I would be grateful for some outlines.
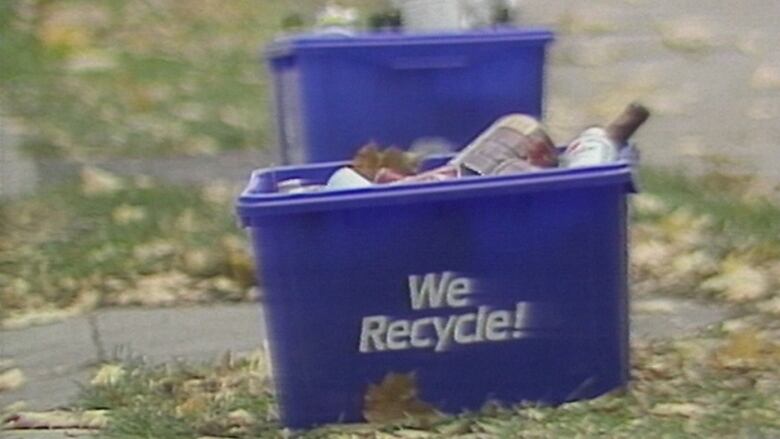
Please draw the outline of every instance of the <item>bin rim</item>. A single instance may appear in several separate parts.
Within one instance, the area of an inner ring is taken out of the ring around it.
[[[308,174],[328,174],[351,163],[346,161],[258,169],[252,172],[249,183],[236,201],[236,209],[243,227],[252,227],[256,218],[342,209],[399,205],[474,197],[480,197],[500,195],[613,185],[622,187],[627,194],[637,192],[635,164],[632,159],[622,159],[609,164],[571,169],[554,168],[525,173],[500,176],[478,176],[434,182],[424,182],[377,185],[360,188],[299,193],[294,194],[263,191],[260,187],[264,180],[272,179],[280,173],[285,178],[301,178]]]
[[[466,44],[492,42],[516,42],[549,43],[554,40],[554,32],[548,28],[542,27],[501,27],[464,31],[432,32],[361,32],[352,34],[334,33],[309,33],[297,34],[278,38],[267,45],[262,53],[266,58],[271,59],[288,56],[295,52],[304,50],[367,47],[375,47],[444,44]]]

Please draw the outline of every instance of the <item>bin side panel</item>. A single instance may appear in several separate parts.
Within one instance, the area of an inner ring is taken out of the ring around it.
[[[623,187],[605,186],[527,194],[394,206],[390,208],[359,208],[264,218],[253,234],[265,289],[270,343],[283,422],[290,427],[307,427],[322,423],[361,420],[365,394],[371,384],[379,384],[388,373],[415,373],[420,398],[445,412],[479,409],[488,399],[508,402],[535,401],[552,404],[595,396],[625,384],[627,373],[627,349],[625,252],[625,197]],[[413,290],[427,280],[445,293],[443,301],[414,301]],[[511,327],[492,326],[492,340],[488,340],[486,321],[496,322],[511,315]],[[394,337],[381,325],[397,325]],[[449,321],[456,330],[444,332]],[[414,334],[404,334],[404,328],[414,328]],[[448,301],[446,291],[455,291]]]
[[[462,147],[497,118],[508,113],[519,112],[542,117],[543,70],[545,53],[544,43],[493,42],[481,44],[425,46],[425,45],[345,48],[306,52],[300,55],[301,104],[295,108],[285,109],[283,117],[300,118],[306,134],[297,140],[305,140],[303,161],[312,162],[349,159],[360,146],[371,140],[407,149],[415,140],[426,137],[444,138],[457,148]],[[300,145],[295,141],[284,141],[282,145]]]

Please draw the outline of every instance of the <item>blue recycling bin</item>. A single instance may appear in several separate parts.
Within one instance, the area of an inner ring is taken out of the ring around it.
[[[395,145],[405,149],[421,138],[436,138],[460,147],[500,116],[515,112],[541,117],[543,108],[544,74],[546,48],[554,36],[547,29],[519,29],[507,28],[465,32],[436,34],[381,33],[350,35],[303,35],[277,40],[267,47],[265,57],[270,70],[278,140],[282,163],[291,164],[344,160],[351,158],[359,147],[372,140],[388,146]]]
[[[304,428],[327,423],[362,421],[367,392],[391,374],[415,374],[419,400],[447,414],[479,409],[487,402],[516,403],[526,401],[554,404],[596,396],[626,385],[628,376],[627,263],[627,193],[634,190],[632,161],[622,161],[607,165],[576,169],[554,169],[508,176],[472,177],[433,183],[379,185],[366,188],[294,194],[275,193],[277,182],[293,178],[322,184],[344,162],[282,167],[256,171],[237,203],[237,213],[250,234],[264,288],[267,332],[282,423],[289,427]],[[443,159],[431,159],[426,166],[440,165]]]

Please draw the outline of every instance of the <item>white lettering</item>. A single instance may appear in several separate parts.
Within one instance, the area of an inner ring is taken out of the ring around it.
[[[387,333],[387,347],[391,350],[396,350],[407,349],[410,343],[409,339],[411,331],[411,325],[409,321],[405,320],[398,320],[389,325]]]
[[[487,305],[478,306],[470,312],[441,316],[429,316],[416,319],[394,319],[389,316],[379,315],[363,317],[358,351],[365,353],[414,349],[431,349],[435,352],[444,352],[456,345],[464,345],[476,343],[504,341],[534,336],[534,332],[528,330],[535,304],[524,302],[516,302],[514,309],[493,310]],[[458,308],[473,306],[471,296],[475,291],[475,281],[468,278],[457,278],[454,272],[445,271],[441,273],[431,273],[409,276],[411,307],[415,310],[434,308]],[[545,328],[557,325],[544,321]]]
[[[525,302],[519,302],[516,304],[515,317],[514,328],[517,330],[522,330],[528,328],[528,323],[530,319],[530,308],[529,303]]]
[[[423,276],[413,275],[409,276],[409,283],[411,303],[412,309],[417,310],[428,308],[439,308],[443,306],[443,300],[445,297],[445,293],[449,280],[452,276],[452,272],[443,272],[440,279],[436,273],[430,273]]]
[[[473,293],[471,280],[467,278],[456,278],[448,285],[446,298],[447,304],[451,307],[465,307],[469,306],[471,302],[467,296]]]
[[[476,325],[474,325],[474,330],[471,334],[467,334],[466,330],[468,322],[476,322],[477,318],[475,313],[468,314],[462,315],[457,319],[458,321],[456,326],[454,339],[457,343],[466,344],[473,343],[476,339]]]
[[[452,339],[455,327],[457,316],[451,316],[447,319],[440,317],[433,318],[433,321],[436,332],[438,342],[436,344],[435,351],[438,352],[446,351]]]
[[[374,351],[384,351],[386,348],[382,340],[383,334],[386,332],[389,318],[383,316],[373,316],[369,317],[365,317],[362,322],[359,352],[366,353]]]
[[[485,320],[490,307],[485,306],[480,306],[478,309],[476,327],[476,342],[483,342],[485,339],[485,327],[486,325]]]
[[[432,324],[433,320],[432,318],[423,318],[413,322],[411,330],[411,343],[412,347],[417,348],[427,348],[433,346],[434,343],[432,339],[428,337],[424,337],[421,328],[427,325]]]
[[[501,341],[509,339],[511,335],[506,331],[512,327],[511,320],[512,316],[511,312],[500,310],[493,312],[488,316],[486,326],[486,339],[492,341]]]

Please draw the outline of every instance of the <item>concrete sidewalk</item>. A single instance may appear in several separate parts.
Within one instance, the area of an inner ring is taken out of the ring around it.
[[[213,360],[226,351],[241,353],[263,348],[265,336],[261,305],[251,304],[217,305],[185,308],[101,310],[93,314],[46,326],[0,332],[0,358],[10,358],[25,375],[27,382],[21,388],[0,394],[0,408],[18,401],[25,401],[29,410],[43,410],[66,406],[78,396],[80,386],[88,383],[91,374],[99,363],[114,358],[143,357],[151,363],[171,362],[179,359],[197,361]],[[645,300],[636,302],[631,318],[631,336],[638,339],[665,338],[687,334],[726,318],[727,314],[723,308],[688,301],[670,300]]]
[[[43,410],[66,406],[77,397],[81,385],[87,383],[94,368],[102,362],[116,358],[143,357],[152,364],[180,360],[213,360],[226,351],[238,353],[251,351],[262,348],[264,334],[261,307],[255,304],[219,305],[187,308],[102,310],[93,314],[46,326],[0,332],[0,358],[9,358],[22,370],[27,383],[14,391],[0,393],[0,408],[18,401],[24,401],[29,410]]]

